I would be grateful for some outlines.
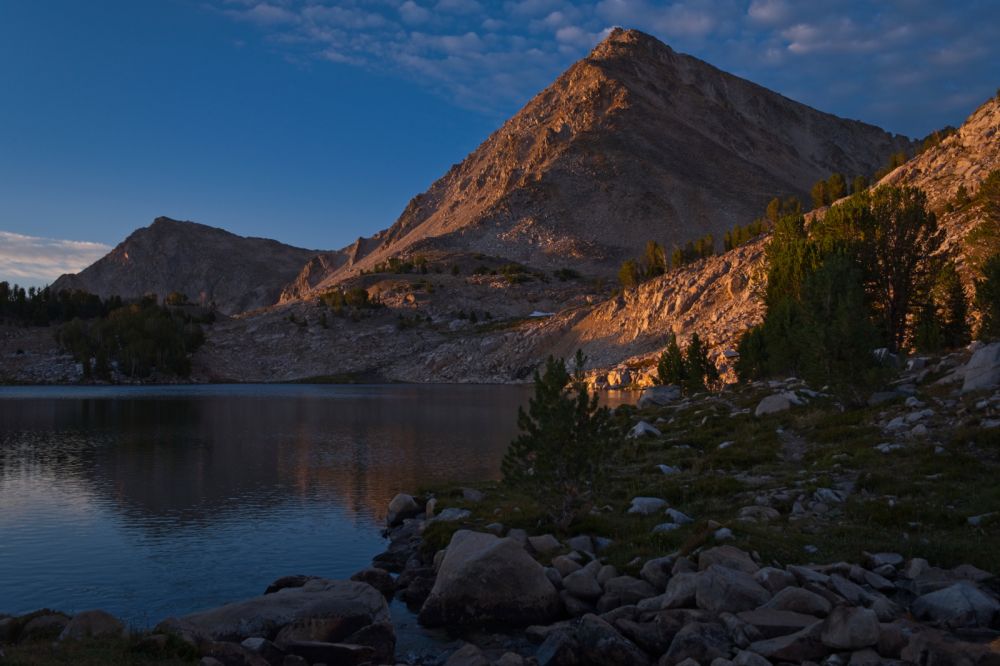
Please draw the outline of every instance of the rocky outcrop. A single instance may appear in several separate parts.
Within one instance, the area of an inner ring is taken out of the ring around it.
[[[483,533],[460,530],[454,534],[438,571],[434,586],[420,611],[420,622],[429,626],[452,624],[485,624],[496,622],[518,625],[543,623],[555,619],[560,606],[558,593],[541,567],[516,540]]]
[[[148,227],[138,229],[104,257],[79,273],[62,276],[51,285],[54,290],[79,289],[105,297],[116,295],[128,299],[154,293],[162,298],[174,291],[184,294],[192,302],[215,307],[225,314],[234,314],[276,304],[286,284],[293,281],[316,251],[289,246],[270,239],[242,237],[218,228],[159,217]]]
[[[279,643],[291,640],[310,640],[337,642],[372,624],[390,621],[388,609],[383,594],[369,585],[361,582],[320,579],[310,579],[300,587],[283,588],[279,591],[166,621],[163,628],[176,628],[211,640],[238,642],[254,637],[263,637]]]

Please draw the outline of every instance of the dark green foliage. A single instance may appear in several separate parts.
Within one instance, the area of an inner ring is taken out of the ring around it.
[[[506,279],[509,284],[517,284],[530,281],[532,278],[527,268],[521,264],[513,263],[509,263],[499,267],[499,273]]]
[[[910,188],[881,187],[872,192],[866,190],[831,208],[822,220],[815,222],[807,235],[802,217],[783,218],[777,225],[767,252],[768,278],[765,296],[766,316],[762,325],[745,333],[740,342],[737,371],[743,380],[783,374],[795,374],[846,390],[851,385],[868,386],[882,378],[871,351],[880,345],[899,351],[909,331],[908,324],[930,292],[939,262],[934,257],[943,239],[933,214],[926,211],[926,199],[921,191]],[[956,340],[962,335],[957,323],[961,307],[952,281],[941,301],[951,308],[949,335]]]
[[[851,184],[851,193],[853,194],[861,192],[868,188],[869,184],[868,179],[864,176],[858,174],[853,180]]]
[[[346,290],[333,289],[320,296],[320,300],[337,315],[343,315],[347,311],[354,311],[369,310],[382,307],[381,301],[377,297],[373,299],[365,288],[359,286],[350,288]]]
[[[925,194],[919,189],[907,187],[881,187],[854,195],[848,201],[831,209],[812,231],[819,252],[824,256],[834,252],[844,252],[851,256],[864,273],[865,289],[874,308],[877,322],[891,351],[901,350],[907,334],[907,320],[920,305],[931,286],[940,265],[935,256],[944,239],[943,232],[938,229],[936,216],[927,210]]]
[[[995,340],[1000,339],[1000,254],[995,254],[986,261],[982,270],[983,278],[976,283],[975,304],[981,315],[980,323],[979,338],[985,340]]]
[[[577,351],[575,373],[571,375],[562,359],[548,358],[543,372],[534,374],[535,390],[527,411],[519,408],[518,419],[520,434],[510,445],[502,461],[503,482],[509,486],[522,488],[543,505],[554,523],[561,529],[567,529],[576,517],[588,511],[601,478],[604,464],[622,433],[612,420],[610,411],[605,407],[599,407],[597,395],[589,393],[583,380],[582,369],[586,359]]]
[[[460,275],[460,268],[457,264],[453,264],[450,269],[451,275],[456,276]]]
[[[554,271],[552,275],[562,282],[579,279],[581,277],[580,273],[573,269],[569,268],[562,268]]]
[[[64,290],[57,293],[46,287],[41,289],[33,287],[26,289],[16,284],[12,286],[6,281],[0,283],[0,322],[6,322],[32,326],[46,326],[51,323],[67,322],[75,318],[89,319],[106,316],[110,311],[122,305],[122,298],[114,297],[104,300],[97,296],[83,291],[72,291]]]
[[[164,300],[164,305],[176,306],[180,306],[188,304],[189,300],[186,294],[177,291],[173,291],[166,296]]]
[[[900,151],[892,154],[889,158],[886,165],[875,173],[873,179],[874,181],[878,181],[892,171],[905,163],[908,159],[906,152]]]
[[[773,198],[767,205],[764,217],[756,219],[746,225],[736,225],[724,235],[723,246],[725,251],[737,248],[752,240],[767,231],[774,228],[783,217],[792,216],[800,216],[802,212],[802,205],[799,199],[793,195],[783,200],[777,197]]]
[[[155,296],[112,310],[106,318],[89,321],[75,319],[62,327],[57,336],[60,345],[71,353],[83,366],[85,375],[92,374],[105,379],[109,378],[112,363],[117,366],[118,371],[127,377],[146,378],[154,372],[185,377],[190,374],[190,355],[204,342],[204,335],[200,325],[179,311],[157,305]],[[91,359],[96,359],[92,370]]]
[[[627,289],[636,287],[639,283],[641,275],[637,262],[631,258],[622,263],[619,269],[618,276],[619,281],[622,287]]]
[[[828,179],[817,181],[813,186],[810,192],[814,209],[830,205],[847,194],[847,184],[844,175],[838,172],[832,174]]]
[[[971,337],[971,333],[968,321],[968,305],[966,295],[959,275],[953,262],[946,262],[938,274],[929,300],[934,308],[940,325],[943,344],[945,348],[953,349],[969,344]]]
[[[749,380],[770,375],[769,368],[770,364],[767,349],[764,327],[762,324],[753,327],[745,332],[739,339],[736,350],[739,355],[735,364],[735,369],[739,378],[743,380]]]
[[[687,370],[683,353],[677,341],[675,334],[671,333],[667,346],[661,354],[657,364],[658,384],[663,385],[676,385],[681,386],[687,382]]]
[[[657,382],[662,385],[674,384],[687,394],[706,390],[706,386],[718,382],[719,376],[717,369],[708,357],[708,350],[696,332],[692,337],[686,349],[682,351],[674,334],[670,336],[668,343],[657,362]]]
[[[738,225],[724,234],[723,241],[723,245],[725,252],[741,246],[768,230],[768,224],[766,219],[759,218],[747,225]]]
[[[675,247],[671,254],[671,268],[675,269],[714,255],[715,251],[714,238],[711,233],[693,241],[689,241],[681,248]]]
[[[986,261],[994,255],[1000,245],[1000,169],[991,172],[981,184],[974,197],[967,197],[969,203],[973,203],[978,206],[981,218],[980,224],[970,232],[965,241],[967,254],[973,267],[981,271]]]
[[[402,259],[398,257],[391,257],[385,262],[381,262],[377,264],[369,271],[362,271],[362,274],[373,273],[385,273],[404,274],[412,272],[415,267],[414,261]]]
[[[690,392],[704,391],[706,387],[719,381],[719,375],[717,369],[708,357],[708,349],[702,342],[698,334],[694,332],[685,353],[685,363],[687,376],[687,387]]]
[[[653,240],[649,240],[646,244],[643,256],[641,273],[645,279],[650,279],[665,274],[667,270],[667,260],[664,249],[660,244]]]
[[[958,132],[957,128],[951,126],[947,126],[942,129],[933,131],[921,140],[920,145],[915,152],[917,156],[937,146],[946,138]]]
[[[849,392],[852,386],[870,387],[878,382],[880,373],[872,351],[879,343],[878,333],[871,321],[861,270],[848,256],[835,254],[828,257],[804,281],[801,303],[802,327],[789,342],[797,345],[802,377],[816,385],[828,385]]]
[[[912,338],[912,345],[916,351],[924,353],[935,353],[940,351],[944,348],[944,344],[941,324],[938,317],[938,313],[932,301],[927,300],[919,309],[915,317]]]

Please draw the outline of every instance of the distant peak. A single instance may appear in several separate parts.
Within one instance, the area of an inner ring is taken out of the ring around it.
[[[164,216],[158,216],[153,220],[153,225],[158,225],[162,226],[167,225],[190,224],[190,222],[186,222],[178,220]]]
[[[606,38],[595,47],[590,57],[596,59],[602,59],[612,57],[619,57],[626,53],[638,55],[644,51],[648,53],[665,52],[672,52],[671,48],[655,37],[635,29],[614,27]]]

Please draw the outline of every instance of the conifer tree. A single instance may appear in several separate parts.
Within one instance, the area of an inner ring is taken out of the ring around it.
[[[604,460],[621,434],[613,422],[608,408],[598,406],[597,394],[590,394],[583,379],[584,356],[578,351],[576,357],[576,369],[571,376],[562,359],[548,358],[543,372],[534,374],[535,391],[527,411],[520,407],[518,414],[519,435],[510,445],[502,461],[502,471],[505,484],[522,488],[542,503],[558,528],[566,529],[578,515],[587,511],[600,481]]]
[[[982,270],[983,278],[976,283],[976,289],[975,304],[980,313],[980,323],[979,338],[983,340],[1000,340],[1000,252],[986,261]]]
[[[684,355],[679,346],[675,334],[671,333],[666,347],[658,360],[657,369],[659,385],[676,385],[681,386],[685,384],[688,378]]]

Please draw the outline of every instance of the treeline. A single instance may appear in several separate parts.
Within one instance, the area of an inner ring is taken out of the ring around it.
[[[47,287],[41,288],[30,287],[26,289],[17,284],[11,285],[5,281],[0,283],[0,322],[12,323],[33,326],[47,326],[52,323],[61,323],[77,318],[89,319],[106,316],[112,310],[122,306],[122,299],[116,297],[104,300],[93,294],[77,290],[64,290],[56,292]]]
[[[764,216],[756,219],[746,225],[737,225],[725,233],[723,240],[723,245],[726,252],[743,245],[773,228],[781,217],[791,215],[800,215],[802,211],[802,203],[796,196],[790,196],[783,199],[776,197],[771,200],[766,207]]]
[[[654,240],[647,241],[642,258],[625,260],[620,267],[618,275],[622,288],[632,288],[645,281],[664,275],[670,270],[674,270],[715,254],[715,242],[712,234],[708,234],[700,238],[686,243],[683,247],[675,246],[668,259],[664,247]]]
[[[657,383],[661,385],[676,385],[686,394],[700,392],[717,383],[720,378],[717,368],[709,359],[707,346],[703,343],[697,333],[693,334],[686,348],[682,350],[678,342],[675,334],[671,333],[668,343],[657,362]]]
[[[810,193],[814,209],[829,205],[849,194],[858,193],[866,189],[869,185],[868,179],[864,176],[859,175],[854,177],[849,185],[843,174],[836,172],[826,179],[817,181],[812,187]],[[904,152],[902,159],[906,160]]]
[[[898,151],[891,154],[884,165],[874,172],[870,181],[865,175],[857,175],[848,183],[842,173],[833,173],[826,179],[822,179],[814,183],[810,191],[813,207],[818,208],[831,205],[836,201],[846,196],[858,193],[869,187],[871,183],[877,182],[910,159],[919,155],[937,146],[944,140],[958,131],[955,127],[947,126],[941,129],[933,131],[918,142],[916,148],[909,154],[905,151]]]
[[[82,366],[84,378],[112,379],[113,371],[130,378],[146,378],[155,373],[187,377],[191,370],[190,356],[204,341],[204,334],[200,324],[205,318],[192,315],[183,308],[159,305],[155,296],[148,296],[136,302],[121,305],[121,299],[116,299],[117,307],[110,308],[107,314],[88,319],[76,318],[61,326],[57,334],[58,343],[73,355]]]
[[[803,215],[784,215],[775,227],[766,255],[768,277],[765,295],[766,314],[763,323],[744,334],[739,343],[737,371],[743,380],[782,375],[799,375],[819,385],[848,389],[874,385],[883,379],[887,370],[883,362],[889,355],[914,349],[930,351],[965,344],[970,338],[966,299],[952,261],[939,253],[944,238],[921,190],[905,187],[884,187],[863,191],[829,210],[823,219],[815,221],[807,234]],[[978,287],[984,295],[997,287],[986,277]],[[872,352],[881,347],[887,350],[881,356]]]

